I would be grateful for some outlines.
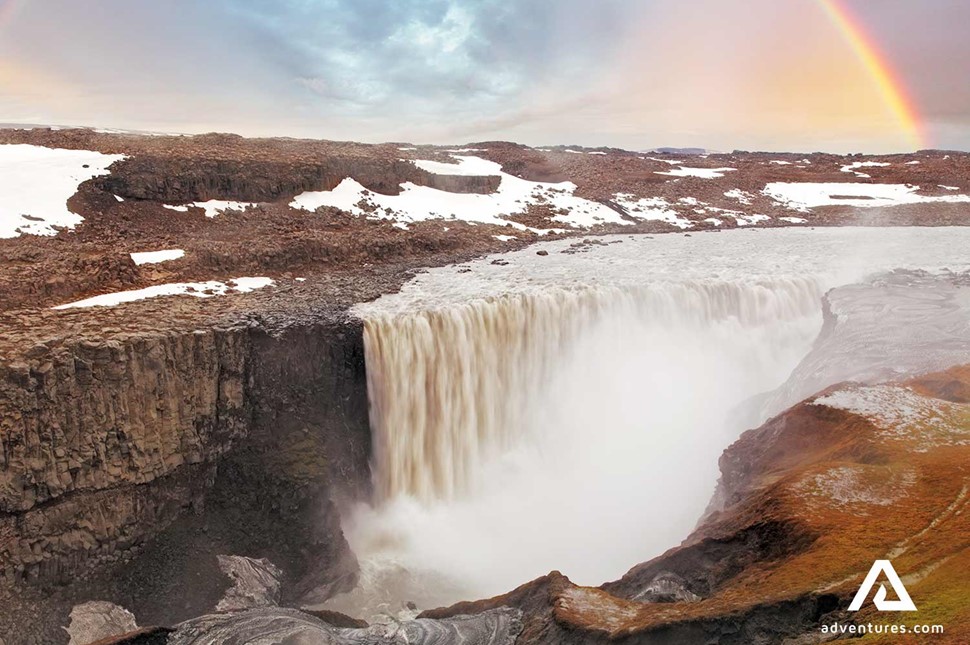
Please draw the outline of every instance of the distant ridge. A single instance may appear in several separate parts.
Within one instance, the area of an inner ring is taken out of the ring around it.
[[[686,148],[666,147],[659,147],[643,151],[649,153],[671,154],[680,155],[693,155],[706,154],[711,152],[703,148],[685,147]]]

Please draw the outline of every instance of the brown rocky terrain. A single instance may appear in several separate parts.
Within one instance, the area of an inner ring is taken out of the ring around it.
[[[147,137],[78,130],[0,130],[0,142],[128,155],[105,175],[84,182],[68,204],[85,221],[50,237],[24,235],[0,240],[0,604],[0,636],[7,644],[67,642],[61,628],[72,605],[92,599],[109,600],[134,611],[142,623],[169,625],[210,611],[229,583],[217,570],[215,555],[229,553],[270,558],[286,576],[284,603],[324,580],[335,590],[352,584],[357,569],[339,527],[338,506],[368,492],[369,433],[360,323],[346,314],[349,306],[395,290],[418,270],[529,244],[541,236],[518,228],[445,219],[410,223],[407,228],[326,207],[310,212],[288,206],[303,191],[331,190],[349,176],[377,194],[397,195],[403,181],[455,193],[491,194],[498,177],[431,174],[406,160],[450,161],[448,148],[290,140],[253,140],[227,135]],[[777,634],[794,635],[824,614],[842,609],[855,579],[820,593],[820,586],[864,571],[859,553],[825,567],[825,555],[866,538],[845,509],[805,510],[804,500],[783,485],[838,464],[892,464],[906,447],[882,444],[866,421],[805,403],[746,436],[726,456],[724,486],[732,505],[709,518],[684,545],[599,590],[577,588],[555,573],[496,600],[429,613],[438,616],[507,605],[523,609],[527,622],[518,642],[671,641],[674,636],[736,632],[735,642],[750,642],[748,630],[777,624]],[[773,181],[912,183],[929,197],[970,191],[970,155],[935,151],[883,157],[738,153],[667,159],[662,154],[534,148],[497,142],[467,145],[511,174],[532,181],[572,181],[578,196],[616,207],[616,193],[662,199],[699,232],[740,225],[723,211],[767,215],[757,226],[803,225],[778,219],[796,215],[810,225],[965,225],[970,219],[968,204],[939,203],[872,208],[830,206],[795,212],[760,193]],[[163,297],[110,307],[55,310],[51,307],[95,295],[176,282],[223,280],[245,275],[271,277],[273,287],[213,298]],[[601,233],[684,233],[667,222],[642,219],[578,229],[554,220],[556,209],[536,205],[509,221],[556,231],[541,237],[590,236]],[[968,564],[956,538],[900,558],[900,569],[927,573],[910,591],[938,594],[943,612],[952,568],[927,569],[944,556]],[[914,461],[916,489],[932,479],[955,500],[966,446],[945,446]],[[911,521],[885,537],[900,543],[938,515],[967,531],[937,498],[915,498]],[[909,383],[934,398],[959,402],[968,374],[960,370]],[[737,468],[729,456],[772,447],[812,446],[782,468],[776,454]],[[207,218],[202,207],[164,208],[214,199],[256,202],[256,206]],[[184,258],[136,266],[130,252],[183,248]],[[719,178],[672,177],[673,159],[694,168],[736,168]],[[872,176],[862,179],[839,168],[863,159],[892,165],[859,168]],[[750,205],[723,194],[736,188],[751,195]],[[643,604],[643,597],[679,599],[670,605]],[[958,636],[967,616],[946,616]],[[713,213],[724,220],[718,227],[703,220]],[[652,594],[636,599],[663,573]]]
[[[923,203],[871,208],[832,205],[796,212],[761,193],[769,182],[897,183],[919,185],[919,195],[943,197],[970,192],[970,154],[930,150],[906,155],[840,156],[827,154],[733,153],[686,157],[615,150],[581,152],[564,148],[539,149],[503,142],[476,143],[458,149],[280,139],[246,139],[232,135],[204,135],[192,137],[103,134],[84,129],[60,130],[0,130],[0,144],[26,144],[129,155],[112,166],[110,174],[85,182],[69,204],[86,221],[51,238],[28,236],[0,239],[0,307],[5,310],[58,304],[94,294],[168,282],[202,280],[249,272],[276,277],[402,261],[421,267],[436,253],[472,255],[513,248],[538,237],[533,233],[500,226],[431,219],[402,230],[383,221],[342,214],[329,207],[313,213],[288,207],[289,200],[305,191],[330,190],[349,176],[379,194],[398,194],[402,181],[457,192],[487,194],[496,187],[496,177],[435,175],[414,166],[408,159],[450,160],[453,154],[475,155],[501,164],[506,173],[533,181],[572,181],[578,196],[625,210],[614,202],[616,193],[665,200],[667,209],[688,221],[695,230],[717,230],[739,226],[736,215],[765,215],[757,226],[820,225],[965,225],[968,220],[968,203]],[[676,232],[682,230],[663,221],[629,219],[630,225],[602,224],[591,230],[574,230],[550,219],[556,210],[537,206],[509,219],[544,229],[566,230],[565,234],[597,232]],[[200,207],[178,212],[162,207],[213,199],[253,202],[255,207],[207,218]],[[158,265],[134,266],[127,253],[176,247],[186,251],[184,258]],[[715,178],[660,175],[682,165],[691,168],[734,168]],[[858,161],[890,165],[856,168],[870,177],[859,177],[840,168]],[[783,221],[780,217],[799,217],[805,224]],[[495,234],[515,235],[513,240],[496,240]],[[743,201],[724,193],[741,190]]]

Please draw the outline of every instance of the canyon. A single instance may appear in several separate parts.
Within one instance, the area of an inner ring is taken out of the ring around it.
[[[125,156],[81,184],[66,205],[84,218],[72,228],[0,239],[0,598],[0,636],[6,644],[67,642],[72,610],[95,601],[125,609],[142,628],[113,642],[218,642],[262,633],[279,639],[313,635],[322,642],[452,642],[462,632],[473,642],[812,642],[822,621],[840,618],[875,554],[892,554],[917,604],[939,617],[957,643],[970,620],[951,600],[966,562],[966,411],[969,363],[966,228],[967,155],[930,151],[870,169],[879,181],[926,185],[925,199],[892,204],[796,206],[763,192],[769,183],[854,181],[847,158],[744,153],[658,161],[626,151],[535,150],[512,144],[470,144],[456,149],[245,139],[224,135],[148,137],[37,129],[1,131],[1,143]],[[511,176],[536,185],[521,194],[535,201],[503,223],[442,216],[420,221],[390,198],[432,191],[441,204],[496,194]],[[115,306],[54,309],[87,297],[192,281],[231,281],[242,276],[268,276],[267,286],[135,300]],[[299,196],[335,193],[349,177],[363,187],[352,204],[301,209]],[[738,169],[710,179],[659,174],[683,166]],[[184,256],[139,266],[130,253],[178,248]],[[478,155],[500,169],[467,175],[460,159]],[[891,514],[873,533],[877,509]],[[555,200],[586,200],[570,211]],[[256,591],[237,591],[248,575]],[[924,411],[902,419],[892,409]]]

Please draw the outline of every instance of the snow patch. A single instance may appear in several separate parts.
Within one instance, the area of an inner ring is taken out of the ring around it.
[[[112,163],[125,158],[125,155],[106,155],[99,152],[48,148],[26,144],[0,145],[0,238],[12,238],[22,234],[55,235],[59,228],[74,228],[84,218],[70,211],[65,202],[77,192],[80,184],[94,177],[108,175],[108,168]]]
[[[692,228],[693,224],[688,220],[681,217],[674,211],[669,209],[669,204],[661,197],[638,198],[632,194],[624,193],[617,193],[613,199],[616,203],[625,209],[630,216],[649,221],[662,221],[682,229]]]
[[[513,227],[519,230],[529,230],[540,234],[563,229],[535,229],[504,218],[510,215],[525,213],[531,205],[545,205],[557,212],[551,219],[556,222],[575,227],[590,227],[604,223],[631,224],[617,212],[603,204],[574,196],[576,185],[571,182],[553,183],[528,181],[503,172],[500,164],[477,157],[455,155],[456,164],[415,159],[415,165],[434,174],[476,176],[499,176],[501,180],[497,191],[488,194],[453,193],[407,182],[401,184],[402,192],[398,195],[382,195],[369,190],[352,178],[345,179],[331,191],[314,191],[300,194],[290,203],[290,207],[311,211],[324,206],[335,207],[348,212],[377,219],[387,219],[404,228],[410,223],[435,219],[451,219]]]
[[[906,387],[884,384],[842,389],[814,400],[813,404],[842,410],[865,417],[890,438],[915,440],[917,452],[925,452],[937,445],[970,445],[970,404],[960,404],[923,396]]]
[[[601,624],[612,630],[618,630],[626,624],[637,617],[637,612],[634,606],[608,594],[602,590],[584,587],[568,587],[559,597],[558,601],[560,610],[588,620],[594,619]]]
[[[206,217],[211,218],[224,211],[243,211],[252,206],[258,205],[256,203],[250,202],[224,201],[222,200],[210,200],[203,202],[193,202],[192,206],[204,209]]]
[[[882,162],[858,161],[847,165],[844,165],[840,168],[841,172],[852,172],[857,176],[863,178],[869,178],[870,175],[857,171],[856,168],[867,167],[883,167],[890,166],[890,163]]]
[[[53,309],[62,309],[101,306],[114,306],[119,304],[163,296],[178,295],[186,295],[203,298],[234,293],[245,293],[274,284],[273,280],[267,277],[244,277],[233,279],[228,281],[232,286],[222,282],[214,281],[187,283],[173,283],[153,286],[141,289],[104,294],[82,300],[53,307]]]
[[[797,217],[792,217],[779,217],[779,220],[794,224],[802,224],[807,223],[808,219]]]
[[[185,205],[175,205],[163,204],[163,208],[179,212],[187,212],[190,207],[200,208],[205,211],[205,216],[209,218],[213,218],[221,212],[228,211],[243,211],[250,207],[258,205],[258,203],[252,202],[245,202],[218,200],[209,200],[202,202],[195,202]]]
[[[740,189],[734,189],[724,192],[724,196],[738,200],[741,204],[750,205],[755,195]]]
[[[917,194],[918,186],[903,184],[843,183],[821,183],[775,182],[767,184],[763,193],[790,208],[798,210],[821,206],[848,205],[859,207],[882,207],[903,204],[942,202],[970,202],[968,195],[926,196]]]
[[[666,171],[655,171],[655,174],[683,177],[694,177],[711,179],[723,177],[725,172],[734,171],[737,169],[728,167],[720,168],[698,168],[681,166],[677,169]]]
[[[888,506],[897,502],[916,481],[915,474],[910,470],[900,473],[894,473],[883,467],[854,465],[834,467],[824,472],[808,476],[797,483],[794,488],[800,493],[818,498],[824,505],[839,508],[852,507],[855,512],[866,512],[860,505]]]
[[[178,259],[186,255],[183,249],[170,249],[147,252],[134,252],[129,254],[136,265],[150,264],[164,262]]]
[[[738,226],[744,226],[757,224],[757,223],[770,220],[770,217],[762,214],[754,214],[748,215],[744,214],[734,215],[734,216]]]

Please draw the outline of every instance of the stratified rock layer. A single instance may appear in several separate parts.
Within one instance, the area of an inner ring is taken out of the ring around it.
[[[23,363],[0,367],[0,593],[11,599],[0,621],[0,632],[8,643],[57,641],[41,635],[58,621],[55,598],[33,598],[33,592],[52,584],[66,584],[73,601],[114,598],[151,622],[176,622],[212,608],[206,599],[226,585],[219,575],[192,583],[192,595],[169,597],[187,553],[197,560],[185,563],[184,574],[213,568],[218,551],[269,558],[288,575],[298,596],[301,576],[311,576],[315,586],[333,580],[336,589],[353,581],[354,565],[340,531],[331,496],[360,494],[366,490],[369,445],[360,325],[321,311],[316,320],[273,333],[249,324],[183,333],[137,334],[109,340],[53,341],[36,346]],[[164,563],[152,554],[161,543],[171,552]],[[102,582],[121,563],[123,575],[111,583]],[[90,581],[84,586],[69,585],[80,578]]]

